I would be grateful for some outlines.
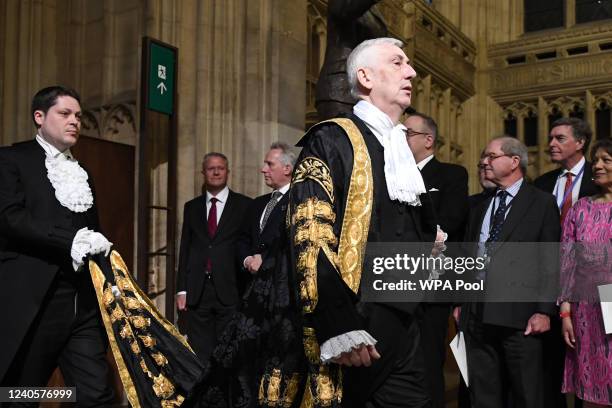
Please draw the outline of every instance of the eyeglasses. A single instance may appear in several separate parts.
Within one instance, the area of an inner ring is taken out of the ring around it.
[[[408,128],[407,127],[406,132],[407,136],[410,137],[421,135],[429,135],[432,133],[430,132],[421,132]]]
[[[487,160],[490,162],[491,162],[498,158],[503,157],[511,157],[514,155],[503,154],[497,155],[493,153],[488,153],[490,154],[482,155],[480,161],[481,163]]]

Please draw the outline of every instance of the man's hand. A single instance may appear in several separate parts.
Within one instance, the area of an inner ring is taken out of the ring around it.
[[[244,264],[248,271],[252,274],[256,274],[261,266],[262,262],[262,258],[260,254],[254,254],[256,255],[249,256],[245,259]]]
[[[96,232],[87,228],[82,228],[76,233],[71,246],[71,254],[74,271],[78,271],[83,264],[85,258],[89,255],[104,253],[107,257],[110,251],[113,244],[107,240],[105,236],[98,232]]]
[[[453,309],[452,315],[454,319],[456,324],[458,325],[459,323],[461,312],[461,308],[462,307],[458,306]]]
[[[367,346],[362,344],[359,348],[353,348],[351,352],[346,353],[342,353],[340,357],[332,359],[333,362],[340,365],[360,367],[361,366],[369,367],[371,365],[372,361],[380,358],[380,354],[378,353],[374,345]]]
[[[524,335],[536,334],[540,334],[550,330],[550,319],[548,315],[543,314],[539,313],[534,313],[530,318],[527,324],[526,331],[525,329]]]
[[[179,311],[183,311],[187,310],[186,301],[186,294],[177,294],[176,297],[176,302],[177,308]]]

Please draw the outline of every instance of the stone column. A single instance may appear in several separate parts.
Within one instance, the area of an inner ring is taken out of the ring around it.
[[[202,157],[209,151],[220,151],[228,156],[230,163],[230,186],[235,190],[250,195],[257,195],[267,191],[258,172],[269,144],[278,139],[294,143],[304,132],[306,60],[306,1],[258,0],[229,0],[221,2],[212,0],[161,2],[151,0],[147,1],[146,21],[147,33],[179,47],[179,172],[178,201],[180,205],[200,192],[202,181],[200,170]]]
[[[521,111],[516,115],[517,127],[517,137],[521,142],[525,143],[525,139],[524,122],[526,116],[526,112]]]
[[[595,98],[590,90],[587,89],[585,92],[585,114],[584,119],[589,123],[594,134],[593,139],[595,139],[596,131],[596,113]]]
[[[442,161],[451,161],[451,146],[453,138],[452,133],[456,130],[451,127],[451,89],[448,88],[442,91],[441,99],[438,113],[440,132],[446,140],[446,144],[440,149],[439,154]]]
[[[548,105],[545,99],[541,95],[538,99],[538,169],[541,175],[546,171],[547,166],[550,162],[546,158],[546,147],[548,144],[548,131],[549,133],[548,125],[549,127],[548,118]]]
[[[569,29],[576,25],[576,1],[574,0],[567,0],[564,2],[565,6],[565,28]]]

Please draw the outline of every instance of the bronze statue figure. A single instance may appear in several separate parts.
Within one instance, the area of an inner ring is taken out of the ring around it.
[[[320,121],[336,117],[342,113],[352,112],[352,108],[356,101],[351,95],[346,70],[347,57],[355,46],[367,39],[387,36],[387,28],[381,13],[373,6],[381,0],[330,0],[328,4],[327,42],[324,62],[319,77],[316,88],[316,107]]]

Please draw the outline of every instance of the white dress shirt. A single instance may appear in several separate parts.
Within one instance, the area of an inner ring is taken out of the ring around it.
[[[491,221],[494,215],[492,212],[494,208],[499,208],[499,204],[500,199],[497,193],[500,190],[496,190],[496,194],[489,205],[483,219],[479,240],[480,244],[486,242],[489,237],[491,226]],[[519,191],[524,179],[522,177],[512,185],[505,190],[509,194],[506,198],[506,205],[509,205],[503,218],[507,217],[510,210],[512,201],[516,195]]]
[[[567,174],[571,172],[573,176],[572,183],[573,181],[572,198],[572,206],[578,201],[581,184],[584,175],[584,171],[582,170],[586,164],[586,159],[583,157],[574,167],[569,170],[563,169],[559,175],[554,188],[553,193],[555,195],[558,207],[561,208],[563,203],[563,199],[565,196],[565,186],[567,178]]]
[[[424,159],[417,163],[417,167],[418,167],[420,171],[422,171],[426,164],[430,162],[434,157],[433,153]]]
[[[279,190],[274,190],[272,193],[276,192],[274,191],[279,191],[282,195],[279,197],[277,202],[280,201],[283,197],[288,191],[290,187],[290,183],[289,183],[284,186],[278,189]],[[263,211],[261,215],[260,216],[259,224],[261,227],[261,225],[263,221],[263,217],[265,213],[265,206]]]
[[[73,159],[70,149],[66,149],[64,152],[60,152],[57,148],[48,142],[41,136],[37,133],[35,137],[40,146],[43,148],[46,154],[52,157],[57,157],[61,154],[64,154],[68,159]]]
[[[218,225],[229,195],[229,189],[226,185],[217,195],[213,195],[207,191],[206,194],[206,218],[204,221],[206,224],[208,217],[209,213],[212,205],[211,200],[213,197],[217,199],[216,205],[217,225]]]

